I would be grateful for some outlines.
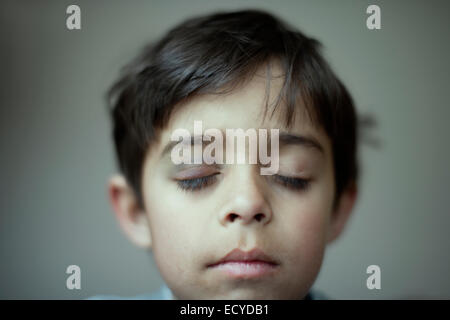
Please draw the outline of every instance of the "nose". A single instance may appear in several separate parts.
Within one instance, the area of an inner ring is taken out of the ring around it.
[[[272,220],[272,211],[267,197],[264,192],[263,186],[260,180],[261,176],[254,176],[259,174],[249,172],[247,173],[242,171],[236,174],[228,190],[232,190],[229,194],[230,196],[225,198],[227,202],[220,213],[219,217],[221,225],[225,226],[238,223],[243,225],[256,224],[264,225],[268,223]]]

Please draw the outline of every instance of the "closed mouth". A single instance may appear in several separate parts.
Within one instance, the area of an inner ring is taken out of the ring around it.
[[[208,265],[208,268],[216,269],[223,272],[229,276],[241,278],[251,278],[264,276],[273,273],[279,265],[279,263],[259,249],[254,249],[247,252],[238,249],[234,249],[222,258],[214,263]]]

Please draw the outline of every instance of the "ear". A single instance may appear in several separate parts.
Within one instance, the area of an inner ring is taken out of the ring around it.
[[[328,232],[327,243],[330,243],[337,239],[342,232],[344,228],[347,223],[356,201],[358,192],[356,183],[351,183],[344,191],[341,195],[338,204],[332,213],[330,220],[330,224]]]
[[[139,207],[137,199],[131,187],[127,183],[125,178],[121,175],[116,175],[111,177],[108,183],[108,194],[113,210],[121,228],[128,238],[136,245],[140,247],[147,248],[151,248],[151,234],[145,211]]]

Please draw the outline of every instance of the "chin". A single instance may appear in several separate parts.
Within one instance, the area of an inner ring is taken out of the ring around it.
[[[239,290],[234,290],[230,292],[226,293],[219,294],[212,298],[207,298],[205,299],[222,300],[272,300],[289,299],[288,297],[284,297],[279,294],[274,293],[272,289],[268,289],[267,292],[261,290],[257,290],[237,289]]]

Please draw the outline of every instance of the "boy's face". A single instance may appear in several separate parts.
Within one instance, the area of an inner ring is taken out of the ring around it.
[[[335,188],[331,144],[325,132],[311,125],[299,112],[291,130],[287,130],[276,117],[267,116],[263,122],[264,100],[266,81],[264,74],[259,73],[249,83],[227,95],[200,96],[188,101],[175,112],[167,126],[161,133],[159,142],[151,146],[144,163],[142,181],[145,212],[138,212],[131,192],[122,192],[124,187],[112,180],[110,187],[111,198],[121,225],[134,242],[142,246],[151,246],[156,263],[164,279],[176,298],[183,299],[301,299],[307,294],[319,272],[326,244],[340,233],[351,210],[355,196],[344,194],[341,203],[334,212],[332,207]],[[279,175],[308,180],[308,184],[287,185],[277,176],[261,176],[258,164],[227,164],[219,166],[203,164],[175,165],[172,161],[170,152],[163,154],[164,147],[171,142],[171,134],[175,129],[186,128],[193,134],[194,120],[202,120],[204,130],[209,128],[226,129],[278,129],[282,132],[314,139],[322,149],[308,145],[279,143]],[[249,262],[216,264],[236,247],[245,252],[258,248],[267,255],[263,262],[253,264]],[[212,176],[201,189],[184,190],[178,185],[179,180],[202,178]],[[271,80],[270,103],[282,86],[282,78]]]

